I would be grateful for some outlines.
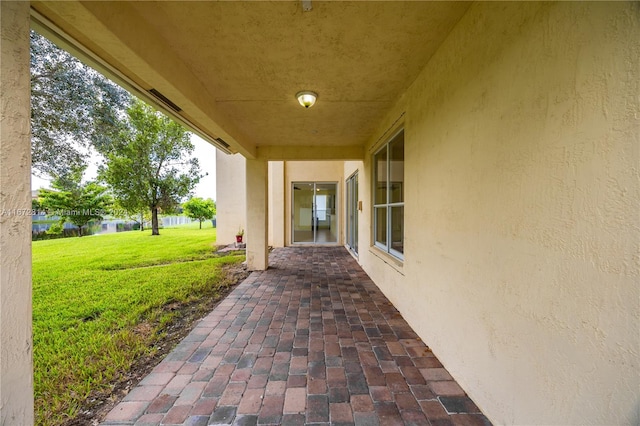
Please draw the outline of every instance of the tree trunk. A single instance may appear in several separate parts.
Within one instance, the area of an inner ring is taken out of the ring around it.
[[[158,218],[158,208],[153,206],[152,211],[152,235],[159,235]]]
[[[141,232],[144,231],[144,213],[141,213],[140,216],[140,228]]]
[[[80,237],[84,236],[82,234],[82,226],[78,226],[78,236]]]
[[[199,220],[199,228],[202,229],[202,220]]]

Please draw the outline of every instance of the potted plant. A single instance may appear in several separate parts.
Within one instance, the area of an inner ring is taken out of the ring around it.
[[[236,242],[238,243],[242,243],[243,241],[244,230],[241,228],[239,228],[239,230],[236,234]]]

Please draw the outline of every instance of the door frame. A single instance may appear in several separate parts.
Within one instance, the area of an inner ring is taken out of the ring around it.
[[[290,212],[291,216],[290,227],[290,245],[327,245],[334,246],[340,244],[340,224],[341,220],[340,207],[340,189],[339,182],[333,181],[291,181],[290,189],[291,193],[290,202]],[[313,229],[313,241],[295,241],[295,186],[299,184],[313,184],[314,198],[312,209],[312,217],[315,210],[316,185],[334,185],[335,191],[335,204],[333,207],[334,214],[336,218],[335,234],[336,240],[335,242],[317,242],[317,230]]]
[[[345,180],[345,234],[345,246],[357,257],[358,255],[358,249],[359,243],[358,236],[359,188],[359,170],[357,170]]]

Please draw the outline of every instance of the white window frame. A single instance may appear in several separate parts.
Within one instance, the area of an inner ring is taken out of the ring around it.
[[[372,166],[373,170],[372,177],[372,187],[373,191],[372,196],[372,210],[373,232],[372,239],[375,247],[391,255],[400,260],[404,261],[404,253],[398,251],[392,248],[392,216],[391,212],[393,207],[404,207],[404,194],[402,202],[390,202],[391,186],[391,176],[390,145],[399,134],[405,131],[403,127],[392,135],[388,140],[373,153],[372,160]],[[377,154],[386,148],[387,159],[386,160],[386,198],[385,203],[380,203],[376,204],[377,166],[375,158]],[[386,209],[386,244],[377,241],[378,219],[377,214],[377,209]],[[404,231],[404,213],[402,219]],[[403,236],[403,246],[404,244],[404,234]]]

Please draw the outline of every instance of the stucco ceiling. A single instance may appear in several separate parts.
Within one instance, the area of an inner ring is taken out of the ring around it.
[[[418,1],[312,1],[312,11],[304,11],[301,1],[208,1],[188,2],[162,1],[106,2],[32,2],[32,8],[44,19],[115,71],[145,90],[156,89],[182,110],[178,113],[208,136],[223,138],[233,150],[254,157],[260,152],[278,153],[277,157],[300,157],[300,151],[313,156],[323,150],[354,157],[373,134],[375,127],[417,75],[467,9],[469,3]],[[319,94],[317,105],[307,110],[300,107],[294,96],[299,90],[313,90]]]

